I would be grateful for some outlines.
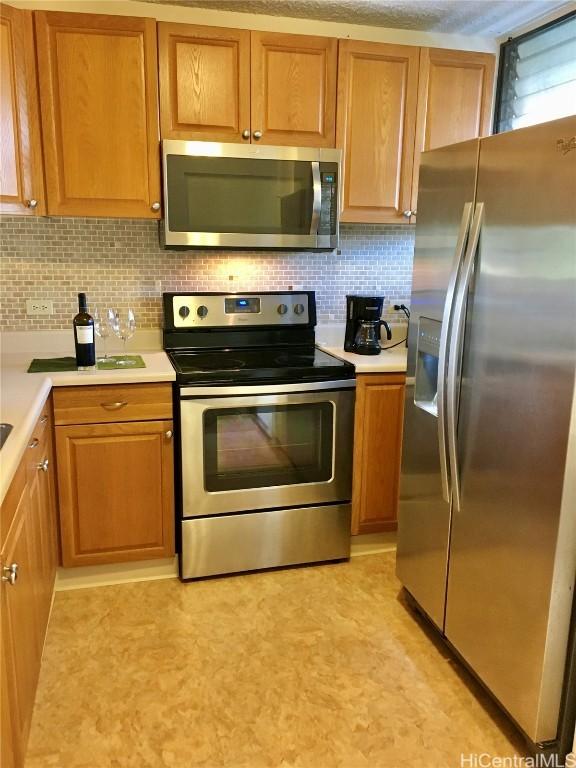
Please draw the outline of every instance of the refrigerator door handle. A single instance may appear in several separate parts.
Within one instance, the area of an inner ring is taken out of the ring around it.
[[[459,282],[454,301],[452,319],[452,330],[450,338],[446,384],[447,433],[453,508],[456,512],[460,511],[461,503],[461,492],[459,478],[457,442],[457,416],[459,400],[459,393],[458,380],[460,374],[466,302],[475,256],[477,251],[482,223],[484,207],[484,203],[477,203],[471,228]]]
[[[445,501],[450,502],[450,485],[448,469],[446,410],[446,370],[448,343],[456,285],[461,263],[463,259],[472,218],[473,202],[466,202],[463,207],[463,211],[448,283],[443,314],[439,349],[437,393],[438,434],[441,476],[442,494]]]

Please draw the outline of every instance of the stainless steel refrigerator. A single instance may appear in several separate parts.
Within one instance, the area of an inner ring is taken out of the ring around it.
[[[552,749],[574,729],[573,716],[573,624],[571,620],[576,564],[576,116],[423,153],[420,177],[408,360],[396,575],[462,659],[508,713],[537,749]]]

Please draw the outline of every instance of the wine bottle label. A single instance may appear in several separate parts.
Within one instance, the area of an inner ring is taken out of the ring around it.
[[[76,327],[77,336],[77,340],[78,344],[92,344],[94,341],[93,329],[92,325],[87,327]]]

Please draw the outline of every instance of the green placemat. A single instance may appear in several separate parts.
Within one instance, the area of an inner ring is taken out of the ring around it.
[[[39,359],[33,359],[28,369],[28,373],[43,372],[71,372],[77,370],[76,357],[59,357],[61,358]],[[111,356],[105,361],[101,361],[97,363],[97,370],[129,370],[146,367],[145,363],[140,355],[119,355],[115,356]],[[123,365],[118,362],[123,359],[127,359],[133,361],[131,365]]]

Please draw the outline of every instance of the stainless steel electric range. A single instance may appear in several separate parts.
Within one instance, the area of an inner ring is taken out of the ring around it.
[[[355,382],[353,366],[315,348],[315,292],[284,292],[278,293],[214,294],[164,294],[164,346],[176,371],[175,401],[178,442],[178,513],[180,578],[186,579],[290,565],[348,558],[350,549],[353,429]]]

